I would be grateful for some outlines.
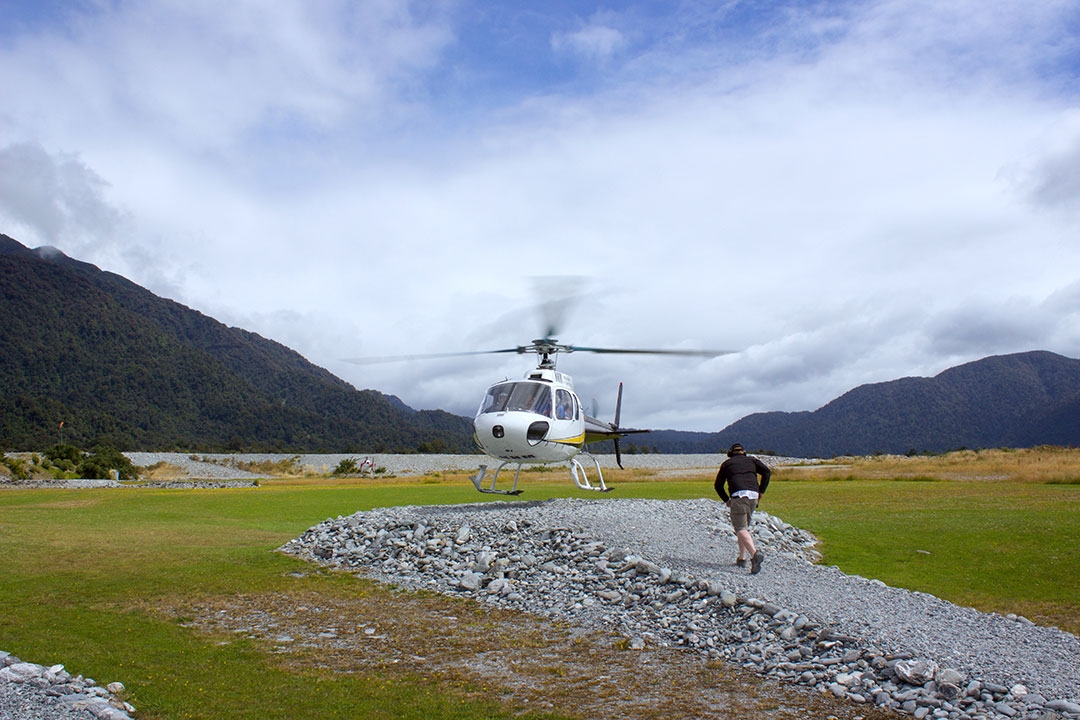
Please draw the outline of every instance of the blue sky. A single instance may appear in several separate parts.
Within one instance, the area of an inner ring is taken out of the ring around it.
[[[472,414],[488,383],[527,371],[528,358],[500,356],[380,365],[344,363],[347,358],[515,347],[542,333],[536,277],[565,277],[562,292],[579,297],[559,332],[562,341],[590,346],[734,349],[738,353],[710,360],[570,355],[559,364],[609,414],[619,380],[626,383],[623,423],[639,427],[716,430],[753,411],[815,409],[856,385],[936,372],[987,355],[1042,349],[1080,358],[1080,2],[618,2],[205,2],[186,0],[0,3],[0,230],[31,247],[51,245],[235,326],[278,340],[354,384],[396,394],[411,406]]]

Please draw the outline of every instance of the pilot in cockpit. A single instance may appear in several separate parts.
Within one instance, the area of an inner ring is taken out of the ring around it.
[[[556,419],[562,420],[571,419],[572,413],[572,402],[570,396],[566,391],[560,390],[558,393],[558,400],[556,408]]]

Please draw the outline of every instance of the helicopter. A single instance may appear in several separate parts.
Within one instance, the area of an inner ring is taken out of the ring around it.
[[[489,386],[473,420],[474,441],[479,449],[498,463],[489,483],[485,484],[489,465],[482,464],[470,480],[479,492],[519,496],[523,491],[518,488],[522,466],[567,463],[576,486],[583,490],[609,492],[598,458],[585,450],[590,443],[613,441],[617,466],[622,467],[620,438],[651,431],[647,429],[622,428],[620,424],[623,384],[619,385],[613,422],[607,422],[587,414],[575,390],[572,377],[556,368],[558,355],[579,352],[608,354],[669,355],[710,357],[728,354],[734,351],[638,349],[623,349],[577,346],[560,343],[550,331],[545,337],[533,340],[527,345],[494,350],[370,359],[367,363],[422,358],[444,358],[468,355],[512,353],[537,355],[537,366],[518,380],[502,380]],[[513,485],[508,489],[496,487],[502,469],[516,464]],[[595,484],[590,479],[580,458],[591,461],[595,469]]]
[[[583,350],[603,352],[599,349],[576,347],[559,343],[550,336],[515,349],[518,353],[535,352],[538,358],[537,368],[526,373],[522,380],[497,382],[489,387],[474,419],[474,440],[481,451],[500,462],[488,487],[482,484],[488,467],[482,464],[477,474],[470,478],[479,492],[515,495],[523,492],[517,488],[522,466],[529,464],[568,463],[572,478],[579,489],[608,492],[598,458],[584,451],[585,445],[610,439],[614,442],[617,464],[622,468],[619,438],[632,434],[650,432],[644,429],[626,429],[619,426],[623,387],[620,382],[614,422],[604,422],[586,413],[575,391],[572,378],[556,369],[557,354]],[[502,468],[512,464],[517,465],[512,487],[507,491],[496,486]],[[578,455],[592,459],[596,472],[597,485],[591,483]]]

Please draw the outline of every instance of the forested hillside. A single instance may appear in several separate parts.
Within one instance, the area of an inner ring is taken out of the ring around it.
[[[358,390],[279,343],[224,324],[170,300],[163,299],[117,275],[71,259],[52,249],[30,250],[11,238],[0,234],[0,447],[13,450],[39,448],[57,441],[62,431],[67,442],[83,445],[102,440],[122,449],[169,449],[211,451],[348,452],[473,451],[469,419],[438,411],[412,411],[393,398],[372,390]]]

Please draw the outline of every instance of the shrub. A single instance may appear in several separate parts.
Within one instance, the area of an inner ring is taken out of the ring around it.
[[[341,460],[337,466],[331,473],[336,476],[357,474],[359,470],[357,462],[355,458],[346,458]]]
[[[137,474],[134,466],[129,459],[118,450],[108,445],[96,445],[89,454],[82,459],[77,468],[77,472],[81,478],[94,479],[106,479],[110,477],[112,471],[116,471],[119,478],[125,480],[135,479]]]
[[[29,471],[25,460],[18,458],[10,457],[0,454],[0,463],[9,471],[12,478],[16,480],[25,480],[29,478]]]
[[[45,450],[43,454],[52,464],[61,469],[69,471],[75,469],[81,463],[86,454],[75,446],[57,443]]]

